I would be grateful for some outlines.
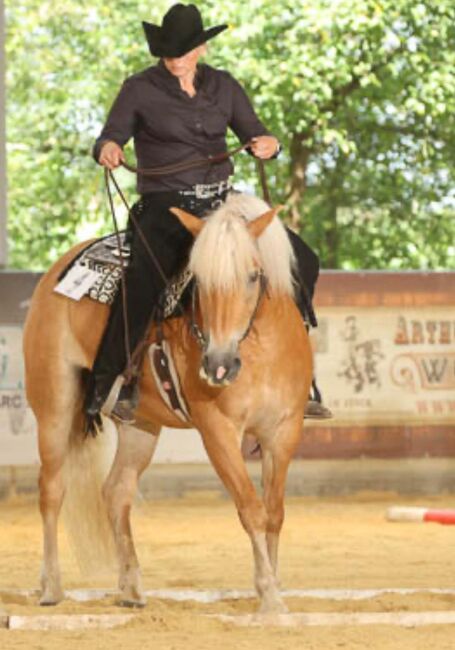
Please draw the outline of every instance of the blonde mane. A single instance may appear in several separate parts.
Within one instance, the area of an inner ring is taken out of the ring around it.
[[[246,281],[251,270],[252,260],[256,260],[264,270],[272,293],[294,295],[294,283],[292,273],[295,262],[293,251],[286,230],[277,216],[257,240],[250,235],[245,222],[250,221],[271,209],[262,199],[246,194],[234,193],[229,195],[226,201],[208,216],[204,227],[194,243],[190,259],[190,269],[207,289],[214,288],[228,291],[237,287]]]

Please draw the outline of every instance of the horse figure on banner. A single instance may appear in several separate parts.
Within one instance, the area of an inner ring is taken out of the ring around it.
[[[120,604],[139,606],[144,604],[139,567],[131,531],[129,516],[140,475],[149,464],[162,426],[198,429],[213,466],[235,502],[240,520],[251,541],[255,567],[255,586],[261,601],[260,612],[278,612],[284,610],[277,583],[277,563],[279,536],[284,517],[284,494],[288,465],[300,439],[304,412],[312,375],[312,356],[305,326],[293,298],[293,253],[286,233],[274,210],[258,198],[234,193],[204,221],[178,209],[171,210],[195,237],[189,261],[196,285],[190,318],[176,317],[163,322],[163,333],[172,351],[183,394],[189,407],[191,422],[183,423],[164,402],[156,386],[147,355],[143,362],[136,425],[117,425],[118,437],[114,460],[103,485],[97,467],[97,453],[106,436],[101,432],[95,437],[85,436],[82,408],[85,370],[91,368],[110,308],[84,297],[78,303],[52,291],[62,271],[84,246],[75,246],[45,274],[35,290],[25,326],[24,345],[27,396],[38,422],[41,465],[39,484],[44,537],[41,605],[52,605],[63,599],[57,549],[57,523],[65,492],[73,507],[69,521],[84,562],[93,556],[104,558],[109,550],[109,537],[119,566]],[[256,437],[262,452],[263,494],[259,497],[249,477],[241,451],[242,437],[247,433]],[[150,343],[157,337],[155,325],[150,330]],[[106,545],[95,548],[97,539],[106,540]]]

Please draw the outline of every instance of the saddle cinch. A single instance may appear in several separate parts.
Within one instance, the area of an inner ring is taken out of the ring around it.
[[[125,271],[128,265],[131,253],[125,232],[119,232],[120,251],[116,234],[109,235],[87,245],[60,275],[53,291],[78,302],[84,296],[103,304],[112,305],[119,290],[122,277],[122,264]],[[172,356],[170,348],[164,340],[150,346],[148,353],[152,373],[161,396],[169,408],[183,421],[188,422],[190,418],[187,405],[181,390],[179,379]],[[191,282],[193,275],[186,267],[182,272],[170,281],[160,301],[160,318],[165,319],[173,316],[185,290]]]

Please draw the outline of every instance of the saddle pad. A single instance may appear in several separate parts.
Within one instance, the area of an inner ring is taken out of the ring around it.
[[[58,284],[54,287],[54,291],[74,300],[78,301],[84,296],[101,303],[111,305],[118,291],[122,275],[121,268],[121,254],[124,268],[128,266],[130,255],[130,248],[126,240],[126,232],[120,232],[121,250],[120,254],[116,235],[113,234],[95,241],[82,251],[65,270],[60,277]],[[182,295],[192,278],[191,272],[186,268],[170,282],[160,302],[163,306],[163,315],[166,319],[173,314]]]
[[[152,373],[161,397],[168,407],[184,422],[190,422],[191,420],[188,407],[182,393],[179,379],[173,359],[171,349],[166,340],[162,340],[161,343],[154,343],[150,345],[148,352]]]
[[[124,268],[128,266],[130,254],[130,249],[125,240],[125,232],[120,233],[121,253],[119,251],[117,237],[113,234],[95,241],[80,252],[70,265],[66,268],[54,290],[58,293],[77,301],[86,296],[104,304],[112,304],[119,287],[121,276],[121,256],[122,254]]]

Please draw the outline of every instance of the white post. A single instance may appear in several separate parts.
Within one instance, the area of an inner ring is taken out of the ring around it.
[[[5,45],[5,24],[4,1],[0,0],[0,269],[6,267],[7,261],[7,186],[6,163],[6,133],[5,116],[6,96],[5,77],[6,67],[5,60],[6,56]]]

